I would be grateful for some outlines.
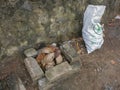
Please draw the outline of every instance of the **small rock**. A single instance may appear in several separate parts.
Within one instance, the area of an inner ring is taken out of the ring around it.
[[[62,63],[63,59],[63,58],[60,54],[56,59],[56,64],[58,64]]]
[[[111,60],[111,64],[113,64],[113,65],[117,63],[113,60]]]
[[[36,50],[33,48],[32,48],[25,50],[24,53],[26,57],[34,57],[38,54]]]
[[[56,47],[58,45],[55,43],[53,43],[50,45]]]

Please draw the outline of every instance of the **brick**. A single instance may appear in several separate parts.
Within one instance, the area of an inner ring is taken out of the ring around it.
[[[41,79],[44,75],[44,73],[35,59],[31,57],[29,57],[24,60],[25,64],[26,67],[33,81],[33,82],[39,79],[40,77]]]
[[[64,42],[66,43],[63,43],[60,47],[61,50],[67,60],[71,63],[75,62],[81,59],[80,58],[79,54],[77,54],[77,52],[72,46],[69,42]]]
[[[38,53],[34,48],[30,48],[26,50],[25,49],[24,53],[26,57],[35,57]]]
[[[67,63],[69,62],[64,62],[60,64],[55,66],[56,67],[51,68],[45,72],[45,75],[48,80],[48,81],[52,82],[57,80],[65,76],[65,74],[66,76],[68,72],[69,73],[72,69],[72,67]]]

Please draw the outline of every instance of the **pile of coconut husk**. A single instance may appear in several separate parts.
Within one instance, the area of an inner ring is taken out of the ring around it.
[[[47,46],[43,48],[38,51],[39,52],[36,58],[37,62],[39,63],[41,67],[44,71],[49,69],[50,68],[54,67],[54,66],[59,64],[63,62],[63,57],[62,57],[60,49],[58,48],[56,44],[52,44],[52,45]]]

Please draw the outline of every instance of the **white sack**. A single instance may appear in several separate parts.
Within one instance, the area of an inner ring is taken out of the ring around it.
[[[100,26],[100,22],[103,14],[105,10],[106,6],[100,5],[88,5],[88,6],[84,14],[83,26],[82,33],[83,39],[84,39],[88,54],[89,53],[90,53],[97,49],[100,49],[104,41],[103,36],[103,28],[101,24]]]

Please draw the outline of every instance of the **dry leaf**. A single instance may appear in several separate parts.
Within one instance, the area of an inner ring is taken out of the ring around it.
[[[44,59],[45,55],[44,53],[40,53],[37,57],[36,59],[38,63],[42,62],[40,61]]]
[[[55,57],[55,54],[53,53],[49,53],[51,54],[46,55],[42,61],[41,59],[41,64],[44,66],[53,61]]]
[[[55,64],[54,60],[53,62],[49,62],[45,67],[46,70],[48,70],[48,69],[53,67]]]
[[[59,49],[55,51],[55,58],[59,56],[61,53],[61,51]]]
[[[48,53],[46,54],[54,52],[57,48],[53,46],[49,46],[47,47],[46,47],[42,49],[41,50],[42,53]]]

